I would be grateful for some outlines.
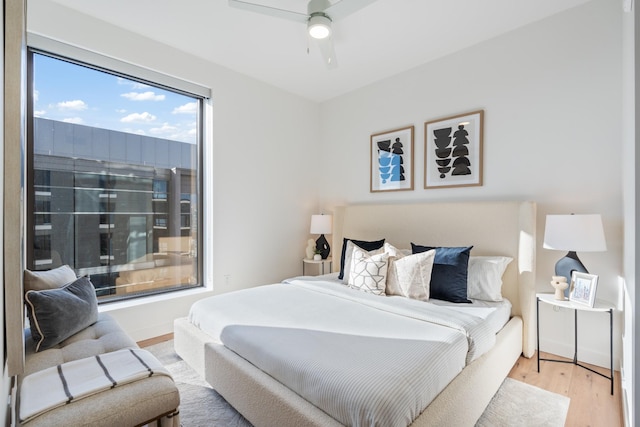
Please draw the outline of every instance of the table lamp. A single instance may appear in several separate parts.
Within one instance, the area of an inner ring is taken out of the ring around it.
[[[326,259],[330,252],[330,246],[324,235],[325,234],[332,234],[332,215],[327,215],[322,214],[318,215],[312,215],[311,221],[310,232],[312,234],[320,234],[319,238],[316,241],[316,251],[321,254],[322,259]]]
[[[574,271],[588,273],[586,268],[577,256],[577,251],[587,252],[606,251],[606,245],[601,216],[597,214],[583,214],[579,215],[571,214],[569,215],[547,215],[546,219],[543,248],[555,250],[565,250],[569,252],[555,264],[555,275],[567,277],[567,283],[571,283],[571,276]],[[570,285],[564,292],[567,298],[570,290]]]

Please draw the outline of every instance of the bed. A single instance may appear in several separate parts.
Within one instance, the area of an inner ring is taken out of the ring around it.
[[[321,372],[337,364],[333,358],[369,352],[380,353],[380,347],[371,347],[371,334],[353,319],[366,319],[370,310],[385,312],[376,340],[387,339],[390,353],[379,357],[397,359],[395,365],[411,366],[416,375],[411,375],[411,388],[418,391],[410,396],[402,394],[405,387],[391,385],[385,390],[385,379],[376,383],[359,382],[358,366],[350,366],[348,386],[378,392],[377,400],[391,401],[390,396],[400,397],[401,401],[414,400],[398,413],[392,407],[373,417],[385,426],[390,416],[397,425],[425,426],[430,425],[473,426],[519,356],[531,357],[535,349],[534,317],[535,289],[535,204],[531,202],[505,201],[496,202],[388,204],[375,205],[365,204],[334,208],[334,232],[332,236],[333,270],[339,271],[344,238],[363,240],[383,239],[395,248],[407,248],[413,242],[438,247],[472,247],[471,256],[500,256],[513,258],[503,273],[501,294],[510,303],[510,311],[487,343],[482,337],[474,338],[469,331],[477,327],[466,318],[462,320],[464,327],[444,325],[452,317],[446,306],[451,304],[433,304],[435,313],[428,314],[428,323],[436,323],[436,329],[425,332],[413,321],[420,315],[410,311],[424,303],[409,298],[366,295],[375,307],[371,308],[368,301],[349,302],[355,292],[342,296],[340,286],[330,284],[336,275],[311,279],[294,279],[282,284],[267,285],[238,293],[274,306],[272,311],[281,312],[284,308],[278,305],[290,293],[302,303],[293,305],[301,312],[289,314],[299,320],[293,325],[280,323],[278,317],[254,318],[253,310],[242,309],[246,300],[234,309],[234,295],[226,294],[209,298],[211,305],[202,312],[219,314],[212,326],[204,326],[206,321],[191,312],[188,318],[177,319],[174,326],[176,352],[208,381],[223,397],[256,426],[316,426],[367,425],[366,416],[351,419],[352,414],[345,414],[344,398],[331,398],[333,393],[324,389],[324,374],[311,378],[314,370]],[[441,385],[433,389],[413,380],[425,373],[431,376],[446,369],[424,367],[419,359],[410,355],[428,351],[415,338],[426,333],[430,342],[449,341],[452,347],[466,347],[464,355],[443,353],[438,363],[452,365],[453,370],[434,380]],[[307,293],[315,293],[317,300],[330,299],[329,306],[316,308],[318,314],[303,321],[304,313],[315,309],[302,304]],[[313,323],[318,316],[331,319],[345,312],[349,313],[348,323],[338,317],[331,325],[318,328]],[[408,307],[394,308],[376,306],[394,300],[407,300]],[[392,320],[389,310],[400,310],[411,319]],[[363,406],[376,399],[367,394],[362,398]],[[390,330],[403,331],[401,338],[388,335]],[[278,354],[265,349],[288,349]],[[315,389],[318,395],[308,395],[309,389]],[[392,377],[408,375],[393,371]],[[286,359],[286,366],[279,365],[281,357]],[[354,388],[345,390],[350,395],[355,395]],[[237,319],[232,313],[246,313]],[[385,372],[397,367],[384,367]],[[322,355],[314,361],[313,354]]]

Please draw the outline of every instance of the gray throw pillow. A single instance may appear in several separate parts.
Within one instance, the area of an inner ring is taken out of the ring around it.
[[[25,301],[27,308],[27,312],[31,326],[31,333],[36,345],[36,351],[41,351],[52,347],[96,322],[98,315],[97,299],[94,286],[87,277],[82,277],[61,288],[38,291],[28,291],[25,295]]]

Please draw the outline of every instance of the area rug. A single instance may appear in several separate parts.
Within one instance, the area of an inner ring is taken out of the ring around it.
[[[527,426],[564,427],[570,401],[568,397],[539,388],[510,378],[506,378],[478,421],[475,427],[498,427]]]
[[[146,347],[150,351],[165,365],[172,375],[179,389],[181,398],[180,409],[181,427],[253,427],[250,423],[229,404],[175,353],[172,340]],[[507,427],[516,426],[547,427],[564,426],[570,398],[554,393],[508,378],[503,383],[475,427]]]

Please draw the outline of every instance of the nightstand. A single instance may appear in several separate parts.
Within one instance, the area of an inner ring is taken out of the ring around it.
[[[556,300],[554,294],[540,293],[536,294],[537,303],[536,308],[537,365],[538,372],[540,372],[540,360],[547,361],[565,363],[571,363],[581,367],[610,380],[611,384],[611,395],[614,395],[614,379],[613,356],[613,305],[602,301],[597,300],[593,307],[567,300]],[[574,310],[574,356],[572,361],[552,359],[540,358],[539,310],[540,302],[555,306],[566,308]],[[609,333],[610,369],[610,376],[605,375],[579,363],[577,354],[578,342],[578,311],[589,312],[609,312]]]
[[[332,272],[332,259],[333,258],[329,257],[323,260],[317,260],[303,259],[303,275],[307,275],[306,272],[306,267],[310,265],[314,265],[315,272],[317,273],[308,275],[322,275],[327,274]]]

